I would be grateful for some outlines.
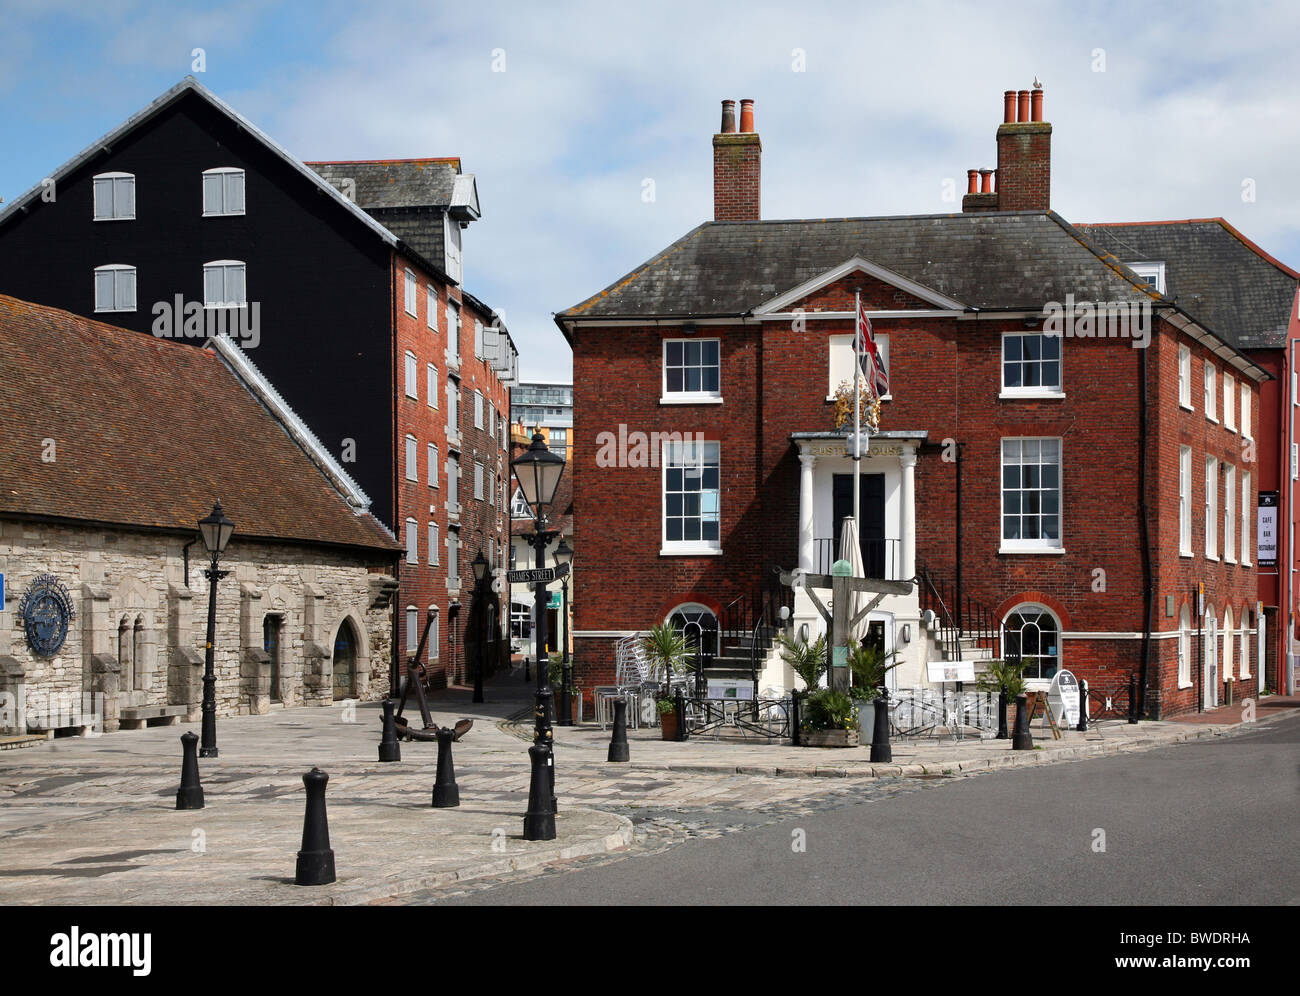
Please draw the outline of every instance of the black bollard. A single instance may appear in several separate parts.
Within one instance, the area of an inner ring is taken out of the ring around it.
[[[1027,698],[1026,693],[1019,693],[1015,699],[1017,711],[1013,736],[1013,750],[1032,750],[1034,746],[1032,735],[1030,731]]]
[[[1129,724],[1138,724],[1137,674],[1130,674],[1129,683],[1129,696],[1128,719]]]
[[[800,746],[800,719],[799,712],[800,692],[797,690],[791,690],[791,701],[789,717],[789,722],[792,746]]]
[[[200,782],[197,755],[198,736],[191,732],[186,732],[181,737],[183,757],[181,784],[177,791],[176,810],[204,809],[205,804],[204,795]]]
[[[530,841],[554,840],[556,836],[555,815],[551,802],[550,788],[551,784],[548,770],[549,752],[546,746],[534,743],[529,749],[531,764],[531,775],[528,810],[524,818],[524,839]]]
[[[295,885],[310,886],[332,884],[335,880],[335,868],[334,853],[330,847],[325,797],[328,774],[315,767],[303,776],[307,797],[301,850],[297,853]]]
[[[888,692],[886,688],[880,688],[880,695],[876,700],[874,726],[869,759],[873,762],[892,762],[892,750],[889,739]]]
[[[687,740],[687,736],[684,699],[681,687],[679,686],[676,691],[674,699],[674,710],[676,722],[676,736],[675,738],[678,742]]]
[[[1000,690],[998,695],[999,723],[996,739],[1008,739],[1007,716],[1006,717],[1007,705],[1007,700],[1005,690]]]
[[[432,794],[432,807],[437,808],[450,808],[459,806],[459,792],[455,779],[452,755],[452,741],[454,729],[443,727],[438,730],[436,734],[438,745],[436,776]]]
[[[607,762],[626,762],[630,761],[629,748],[626,732],[626,717],[627,701],[621,698],[614,701],[614,717],[612,734],[607,757]]]
[[[383,762],[396,762],[401,760],[400,747],[396,734],[396,728],[394,718],[394,702],[390,699],[385,699],[382,704],[383,714],[382,738],[378,750],[378,761]]]
[[[524,681],[527,682],[531,681],[530,670],[530,658],[527,656],[524,657]]]
[[[1088,712],[1088,687],[1086,679],[1080,679],[1079,685],[1080,691],[1079,720],[1076,729],[1079,732],[1087,732]]]

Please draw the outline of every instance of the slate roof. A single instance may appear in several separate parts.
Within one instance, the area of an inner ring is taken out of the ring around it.
[[[1161,222],[1076,225],[1097,245],[1125,262],[1165,262],[1165,293],[1202,324],[1222,334],[1241,349],[1283,347],[1300,273],[1275,260],[1221,218]]]
[[[218,497],[236,526],[236,538],[336,545],[382,551],[385,562],[399,544],[370,514],[357,514],[318,466],[216,352],[112,326],[0,294],[0,349],[4,372],[0,382],[0,515],[37,516],[193,532]],[[45,439],[54,440],[54,460],[41,460]]]
[[[1064,301],[1067,293],[1080,300],[1126,300],[1152,297],[1129,269],[1097,252],[1081,234],[1053,212],[982,212],[967,214],[717,223],[704,223],[595,296],[557,315],[557,321],[598,317],[696,317],[741,315],[858,255],[975,309],[1039,310],[1046,301]]]
[[[378,208],[443,207],[451,205],[455,178],[461,167],[459,158],[441,158],[340,162],[305,162],[307,166],[336,188],[340,188],[344,179],[351,179],[355,185],[355,197],[357,205],[368,211]]]

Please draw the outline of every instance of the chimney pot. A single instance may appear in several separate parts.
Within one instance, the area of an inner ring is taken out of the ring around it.
[[[735,100],[723,100],[720,133],[724,134],[735,133],[736,129],[735,104]]]
[[[739,129],[740,133],[754,133],[754,111],[753,107],[754,103],[754,99],[741,99],[740,125]]]
[[[1014,123],[1016,112],[1016,92],[1012,90],[1004,91],[1004,123]]]
[[[1040,88],[1035,88],[1031,93],[1031,120],[1035,122],[1039,122],[1043,120],[1042,116],[1043,106],[1043,90]]]
[[[1019,104],[1017,121],[1021,122],[1028,122],[1030,119],[1030,90],[1022,90],[1018,92],[1018,100]]]
[[[978,178],[979,172],[976,168],[967,170],[968,178],[968,194],[976,194],[978,191]]]
[[[985,168],[978,170],[981,178],[981,193],[992,193],[992,176],[993,170]]]

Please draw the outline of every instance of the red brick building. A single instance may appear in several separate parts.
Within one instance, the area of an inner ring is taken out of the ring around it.
[[[995,170],[974,170],[959,215],[761,221],[757,197],[760,147],[749,103],[736,127],[728,101],[714,146],[715,217],[596,295],[556,316],[575,353],[574,506],[584,565],[574,598],[579,682],[586,688],[611,680],[614,640],[668,619],[705,628],[704,651],[724,657],[739,634],[776,623],[778,604],[793,609],[793,627],[823,627],[805,592],[773,591],[774,568],[824,574],[840,551],[840,524],[853,505],[854,468],[834,419],[836,388],[852,376],[855,295],[871,319],[889,370],[890,389],[859,471],[862,558],[868,577],[917,582],[908,596],[888,596],[871,615],[872,638],[899,653],[898,686],[928,685],[935,661],[996,653],[1022,656],[1034,688],[1066,667],[1106,695],[1126,696],[1130,675],[1137,675],[1141,706],[1152,717],[1189,712],[1222,699],[1229,658],[1235,680],[1255,682],[1257,580],[1243,508],[1254,508],[1259,484],[1241,445],[1259,437],[1260,385],[1268,376],[1229,333],[1201,319],[1049,208],[1051,125],[1042,120],[1042,91],[1005,94]],[[759,663],[762,685],[791,688],[793,678],[772,653]],[[1201,400],[1210,378],[1222,418],[1207,420]]]

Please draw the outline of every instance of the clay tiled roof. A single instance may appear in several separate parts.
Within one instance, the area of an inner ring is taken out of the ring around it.
[[[370,514],[357,514],[309,455],[239,379],[216,352],[115,327],[0,294],[0,515],[37,516],[196,532],[197,521],[209,513],[217,497],[236,526],[235,538],[296,541],[393,551],[398,544]]]

